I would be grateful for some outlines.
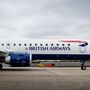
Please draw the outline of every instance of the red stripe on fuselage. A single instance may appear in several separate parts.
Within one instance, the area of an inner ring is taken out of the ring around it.
[[[77,40],[63,40],[59,42],[67,42],[71,43],[69,42],[74,43],[72,42],[76,43],[79,43],[83,41]]]

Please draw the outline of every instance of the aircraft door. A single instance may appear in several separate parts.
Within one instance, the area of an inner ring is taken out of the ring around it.
[[[85,53],[86,51],[86,46],[82,43],[80,43],[79,48],[80,53]]]
[[[80,47],[80,52],[82,53],[86,52],[86,47]]]

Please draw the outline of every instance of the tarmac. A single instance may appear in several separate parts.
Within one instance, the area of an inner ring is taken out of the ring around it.
[[[39,67],[31,67],[21,68],[17,67],[17,68],[8,67],[4,67],[1,71],[0,69],[0,90],[90,90],[90,67],[87,67],[87,70],[81,70],[80,67],[65,67],[55,68],[57,67],[53,68]]]

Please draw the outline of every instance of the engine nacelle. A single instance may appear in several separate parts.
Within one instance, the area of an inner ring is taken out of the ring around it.
[[[30,54],[24,53],[25,54],[20,54],[14,53],[12,54],[11,54],[5,58],[5,63],[8,64],[9,64],[13,67],[25,67],[30,66]]]

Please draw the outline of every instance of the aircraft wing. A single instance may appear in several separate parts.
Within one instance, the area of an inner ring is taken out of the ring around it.
[[[0,56],[6,56],[10,53],[8,52],[6,52],[0,51]]]

